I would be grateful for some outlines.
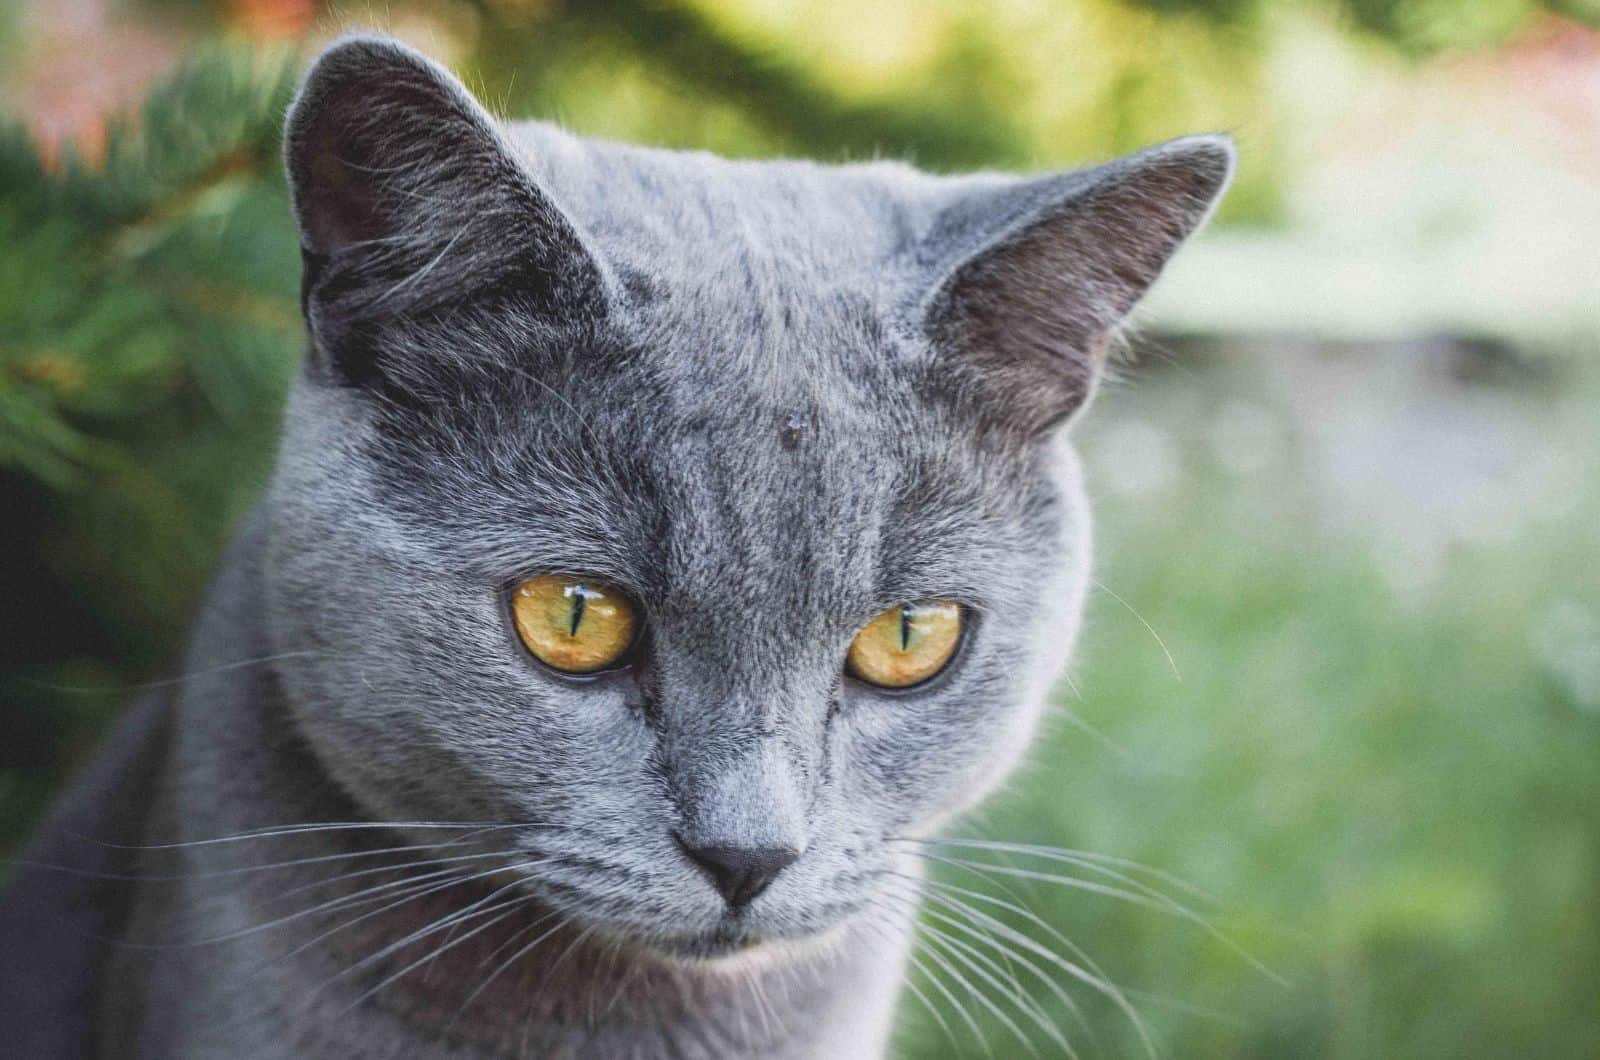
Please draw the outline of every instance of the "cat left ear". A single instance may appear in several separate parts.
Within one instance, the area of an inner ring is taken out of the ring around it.
[[[536,317],[591,317],[604,309],[604,271],[570,219],[535,182],[489,115],[452,75],[422,55],[391,39],[355,36],[335,44],[316,60],[291,108],[285,134],[286,164],[305,262],[303,302],[316,353],[342,382],[361,382],[389,370],[412,367],[387,362],[399,356],[372,336],[389,321],[433,312],[468,298],[512,298]]]
[[[1036,435],[1067,419],[1088,398],[1102,370],[1109,339],[1184,241],[1206,221],[1231,179],[1236,157],[1231,140],[1223,136],[1196,136],[1173,141],[1096,168],[1017,182],[978,179],[944,209],[923,245],[935,279],[921,307],[922,327],[933,345],[945,380],[959,396],[971,398],[981,416]]]

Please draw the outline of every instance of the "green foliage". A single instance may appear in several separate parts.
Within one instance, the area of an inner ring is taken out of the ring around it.
[[[34,804],[60,776],[77,744],[120,697],[68,690],[84,684],[113,687],[171,657],[227,527],[253,494],[267,468],[279,400],[298,351],[297,256],[277,154],[277,128],[294,83],[290,58],[217,51],[202,54],[151,95],[144,108],[108,129],[104,160],[93,165],[70,153],[52,170],[19,126],[0,128],[0,312],[8,324],[0,343],[0,506],[8,513],[0,539],[4,592],[28,617],[7,643],[0,765],[13,789],[0,797]],[[0,824],[8,836],[27,822],[8,812]]]
[[[138,115],[113,120],[103,161],[91,166],[69,150],[58,172],[48,170],[26,131],[12,123],[0,129],[0,221],[12,252],[0,265],[0,304],[6,308],[9,336],[0,350],[6,386],[0,393],[0,417],[14,428],[1,439],[0,460],[58,488],[81,486],[90,470],[109,471],[133,454],[103,437],[110,423],[136,424],[189,388],[203,389],[219,415],[236,415],[263,386],[261,358],[238,356],[238,345],[257,346],[262,323],[284,333],[295,326],[294,302],[273,302],[293,292],[292,238],[273,214],[284,200],[276,163],[277,122],[289,95],[291,66],[283,59],[266,64],[221,52],[194,61],[174,79],[156,90]]]
[[[1256,28],[1219,27],[1187,12],[1159,20],[1121,0],[1081,0],[1072,19],[1014,3],[974,11],[958,4],[883,6],[890,26],[924,41],[900,60],[865,71],[833,54],[851,50],[859,35],[849,9],[821,2],[754,15],[731,2],[662,4],[606,0],[584,5],[480,4],[464,63],[486,98],[507,113],[553,116],[588,134],[753,157],[798,155],[843,161],[882,157],[906,159],[938,172],[993,167],[1029,170],[1075,165],[1197,130],[1251,128],[1250,165],[1224,206],[1224,221],[1269,222],[1276,214],[1277,145],[1253,90],[1261,60]],[[1078,53],[1096,57],[1086,64],[1062,60]]]
[[[1600,5],[1593,0],[1323,0],[1321,6],[1334,16],[1348,19],[1352,24],[1402,50],[1420,54],[1448,48],[1471,47],[1502,42],[1526,24],[1530,16],[1542,10],[1592,25],[1600,24]],[[1259,20],[1273,9],[1290,6],[1286,3],[1269,0],[1129,0],[1133,5],[1164,13],[1191,12],[1224,24],[1237,25]]]

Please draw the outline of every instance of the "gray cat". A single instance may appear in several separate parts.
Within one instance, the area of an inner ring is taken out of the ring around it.
[[[1065,428],[1090,396],[1114,332],[1175,250],[1208,217],[1234,166],[1226,138],[1184,138],[1096,168],[1033,178],[924,175],[905,166],[743,162],[580,139],[547,124],[499,124],[443,69],[395,42],[363,38],[337,43],[312,68],[288,119],[286,157],[305,259],[303,302],[312,349],[291,397],[275,481],[227,556],[196,630],[182,679],[136,711],[35,843],[0,906],[0,1039],[9,1055],[183,1057],[635,1056],[848,1058],[881,1056],[906,967],[921,876],[917,842],[991,790],[1021,757],[1077,628],[1089,563],[1089,518]]]

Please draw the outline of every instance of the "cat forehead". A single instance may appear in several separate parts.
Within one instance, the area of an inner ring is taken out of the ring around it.
[[[888,560],[917,558],[994,538],[996,526],[1013,522],[1031,479],[1023,460],[984,448],[939,406],[919,401],[913,387],[883,379],[838,379],[819,387],[814,374],[766,387],[749,365],[725,366],[718,385],[704,385],[681,366],[663,381],[660,369],[673,355],[652,349],[598,371],[578,371],[563,383],[534,386],[523,373],[510,373],[503,388],[472,390],[427,412],[390,411],[370,448],[381,502],[405,510],[452,554],[464,551],[498,566],[586,570],[644,588],[654,586],[687,597],[782,596],[781,571],[804,575],[803,596],[824,583],[855,592],[874,585],[887,541],[899,543]]]
[[[572,219],[617,280],[612,321],[631,347],[654,352],[661,375],[691,379],[685,403],[704,393],[714,401],[759,401],[777,390],[800,390],[837,403],[882,386],[918,345],[913,336],[899,332],[916,248],[930,223],[937,181],[898,163],[835,166],[799,161],[737,161],[706,154],[637,147],[573,136],[554,126],[533,121],[507,128],[529,172]]]
[[[905,252],[931,224],[932,206],[940,181],[895,161],[837,166],[805,161],[730,160],[706,153],[651,148],[577,137],[545,122],[525,122],[505,126],[527,169],[611,260],[655,274],[680,269],[687,279],[709,280],[727,272],[737,278],[791,280],[798,274],[839,284],[847,273],[866,269]]]

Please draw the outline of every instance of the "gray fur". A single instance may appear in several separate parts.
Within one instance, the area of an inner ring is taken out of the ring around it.
[[[740,162],[584,140],[545,124],[497,125],[448,74],[399,44],[354,38],[322,56],[288,119],[288,162],[307,261],[305,300],[314,351],[290,399],[278,475],[230,555],[200,623],[163,737],[139,752],[159,778],[132,833],[147,843],[202,840],[263,827],[322,821],[517,823],[448,848],[516,868],[365,919],[337,910],[254,931],[253,926],[375,881],[326,882],[339,861],[228,875],[260,840],[145,852],[144,872],[183,878],[137,883],[116,936],[158,946],[79,949],[78,962],[109,968],[102,990],[64,981],[53,998],[0,1012],[0,1034],[49,1015],[122,1056],[340,1056],[487,1055],[870,1057],[882,1054],[904,960],[909,909],[891,873],[916,873],[889,837],[926,834],[991,791],[1022,755],[1075,634],[1090,563],[1087,512],[1064,425],[1088,396],[1110,334],[1227,184],[1233,152],[1220,138],[1182,140],[1102,168],[1037,179],[927,176],[903,166]],[[558,677],[527,658],[507,626],[502,594],[520,578],[546,571],[592,574],[628,589],[646,611],[649,647],[638,667],[584,682]],[[891,696],[840,677],[853,633],[886,606],[929,597],[960,599],[973,619],[959,659],[930,685]],[[804,853],[737,916],[676,846],[675,831],[693,843],[791,847]],[[366,995],[444,936],[332,981],[343,969],[507,884],[528,906],[440,953],[437,963]],[[400,825],[277,837],[258,861],[340,856],[440,838],[439,831]],[[571,922],[456,1014],[511,933],[550,913]],[[73,919],[28,871],[0,915],[0,932],[38,916]],[[58,824],[37,860],[72,863]],[[7,946],[0,975],[48,959]]]

